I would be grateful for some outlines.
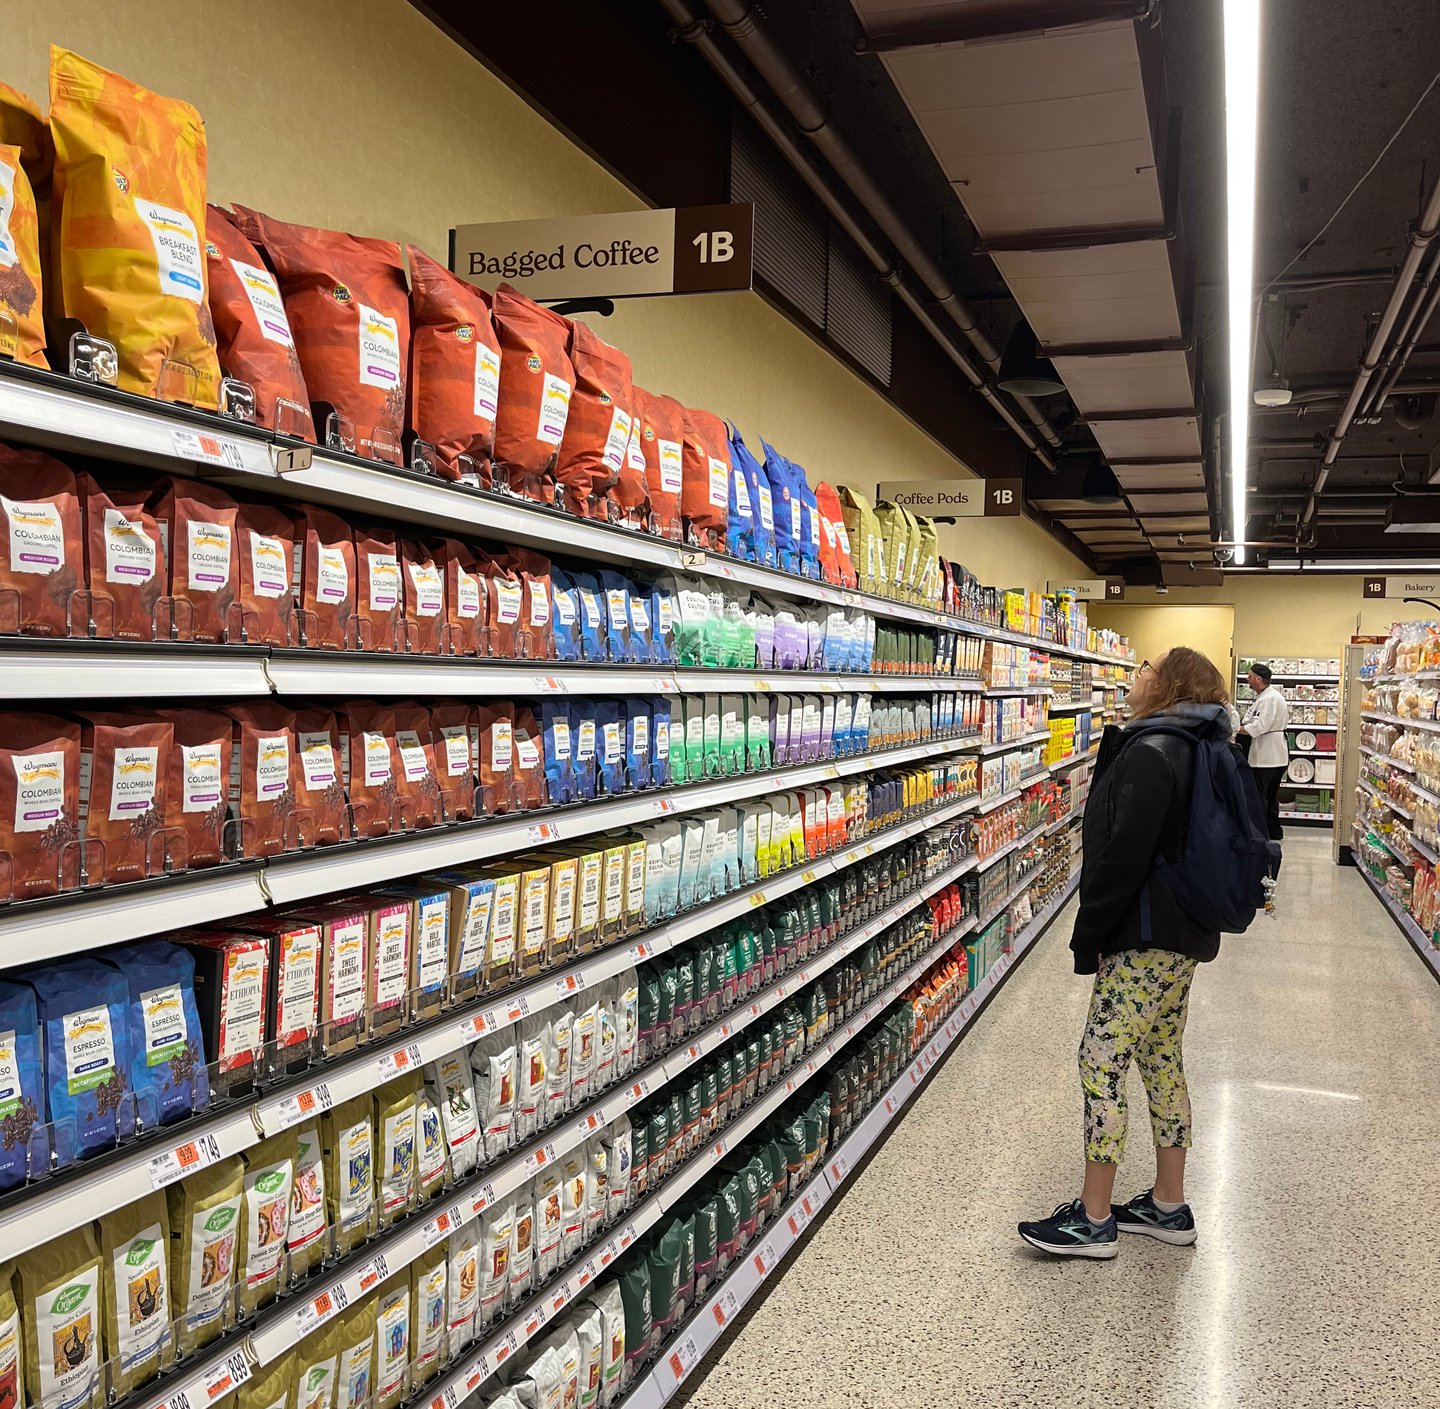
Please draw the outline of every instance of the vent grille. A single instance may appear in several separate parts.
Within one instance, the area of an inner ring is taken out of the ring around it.
[[[891,378],[892,326],[889,288],[877,280],[846,234],[831,221],[830,230],[826,314],[826,332],[830,339],[884,386],[889,386]]]
[[[794,190],[793,175],[748,121],[737,119],[732,125],[731,164],[731,201],[753,203],[755,210],[754,253],[755,269],[775,291],[782,295],[792,308],[819,330],[825,327],[826,291],[826,214],[807,190]]]

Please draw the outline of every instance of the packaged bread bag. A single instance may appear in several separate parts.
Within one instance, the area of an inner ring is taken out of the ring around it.
[[[453,274],[414,245],[407,245],[411,275],[411,315],[410,372],[407,385],[410,429],[433,449],[436,473],[446,479],[490,487],[501,368],[500,344],[490,315],[491,296]]]
[[[501,349],[500,392],[496,418],[494,462],[501,485],[539,502],[554,503],[556,493],[554,473],[568,418],[576,377],[568,353],[570,325],[562,316],[542,307],[509,285],[501,284],[492,299],[492,317]]]
[[[316,438],[309,396],[280,291],[261,255],[221,208],[211,204],[206,208],[205,233],[208,279],[208,304],[214,323],[220,367],[226,375],[245,383],[253,390],[255,422],[260,426],[314,442]]]
[[[233,1302],[244,1173],[240,1160],[228,1157],[171,1185],[166,1189],[171,1241],[170,1277],[180,1352],[186,1353],[211,1342],[233,1323],[235,1311]]]
[[[106,1357],[110,1365],[110,1388],[119,1397],[153,1379],[171,1360],[173,1314],[168,1260],[170,1248],[169,1218],[165,1193],[156,1191],[99,1216],[98,1225],[102,1272]]]
[[[187,103],[162,97],[67,50],[52,45],[50,125],[55,144],[52,229],[54,262],[64,314],[116,346],[119,389],[214,410],[218,405],[219,373],[213,324],[207,304],[206,263],[202,251],[206,190],[206,144],[201,116]]]
[[[73,634],[85,634],[87,616],[71,598],[84,584],[84,543],[77,478],[67,466],[42,452],[0,445],[0,633],[60,637]],[[0,284],[3,288],[3,257],[0,253]]]
[[[408,294],[401,251],[396,243],[283,222],[241,206],[234,207],[247,231],[255,230],[277,278],[294,343],[311,400],[315,424],[323,439],[330,434],[328,416],[335,413],[339,447],[369,458],[400,465],[405,408],[405,361],[410,339]]]
[[[240,1311],[247,1316],[274,1299],[282,1287],[295,1175],[295,1135],[287,1131],[268,1137],[243,1152],[243,1200],[239,1229],[237,1288]]]
[[[239,622],[231,619],[236,592],[236,534],[239,505],[226,491],[200,481],[164,480],[151,502],[169,572],[168,595],[172,598],[173,632],[177,640],[213,643],[239,638]]]
[[[98,1409],[106,1402],[100,1375],[103,1361],[101,1256],[88,1223],[24,1253],[16,1261],[12,1284],[19,1304],[28,1403],[50,1409]]]
[[[0,714],[0,864],[0,896],[7,900],[36,898],[79,886],[80,859],[79,838],[80,754],[81,730],[78,723],[38,713],[4,712]]]

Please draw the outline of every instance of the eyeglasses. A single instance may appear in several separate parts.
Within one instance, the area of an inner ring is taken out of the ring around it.
[[[1141,675],[1152,669],[1151,662],[1147,659],[1141,663],[1136,672],[1137,678]]]

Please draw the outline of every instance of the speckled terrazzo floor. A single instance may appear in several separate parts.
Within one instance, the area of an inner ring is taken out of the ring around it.
[[[1079,1191],[1079,1107],[1074,1055],[1089,990],[1069,969],[1070,905],[940,1071],[893,1136],[689,1392],[689,1409],[913,1409],[915,1405],[1015,1409],[1081,1405],[1107,1409],[1381,1409],[1440,1405],[1440,1229],[1434,1213],[1440,1177],[1440,989],[1354,871],[1331,865],[1329,834],[1289,829],[1279,917],[1226,944],[1219,961],[1200,970],[1194,989],[1186,1048],[1198,1132],[1188,1187],[1201,1239],[1188,1251],[1130,1236],[1109,1264],[1046,1261],[1014,1238],[1017,1217],[1038,1216]],[[1138,1076],[1131,1075],[1131,1148],[1119,1179],[1121,1197],[1150,1185],[1153,1167]]]

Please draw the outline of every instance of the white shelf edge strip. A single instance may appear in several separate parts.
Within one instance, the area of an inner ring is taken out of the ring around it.
[[[62,377],[35,379],[0,373],[0,427],[9,438],[63,446],[243,485],[246,489],[349,506],[371,514],[379,503],[392,518],[472,532],[496,542],[527,542],[548,551],[559,539],[574,555],[690,572],[793,597],[862,608],[877,615],[1024,646],[1079,659],[1133,670],[1135,661],[1044,641],[916,605],[682,547],[672,541],[616,529],[546,509],[519,498],[475,494],[436,478],[400,473],[378,463],[342,458],[317,447],[308,452],[309,464],[282,472],[276,466],[288,447],[242,424],[139,406],[85,392]],[[176,432],[204,427],[227,450],[210,464],[195,459],[193,449],[178,448]]]
[[[721,926],[755,908],[789,894],[824,875],[836,873],[972,810],[974,797],[957,800],[876,837],[851,843],[833,854],[760,881],[654,927],[626,943],[609,946],[530,982],[486,997],[490,1007],[457,1014],[416,1037],[402,1033],[393,1042],[375,1044],[355,1056],[317,1070],[310,1086],[263,1094],[186,1127],[181,1145],[211,1136],[223,1157],[240,1153],[266,1136],[292,1127],[314,1111],[375,1089],[406,1066],[434,1061],[561,1002],[631,966]],[[87,1180],[67,1179],[51,1190],[38,1183],[32,1196],[0,1212],[0,1243],[11,1256],[92,1219],[97,1196],[105,1207],[120,1207],[156,1188],[151,1166],[169,1151],[152,1143],[128,1158],[105,1162]],[[972,856],[959,864],[959,875],[975,864]]]
[[[1356,869],[1403,933],[1417,953],[1436,977],[1440,979],[1440,950],[1430,943],[1413,916],[1390,897],[1361,864]]]
[[[0,913],[0,971],[32,961],[38,952],[52,958],[94,950],[98,934],[112,944],[266,909],[268,903],[282,905],[432,871],[498,858],[537,845],[580,838],[738,800],[750,799],[912,762],[937,761],[974,750],[974,738],[933,741],[847,757],[614,797],[538,813],[517,813],[481,826],[445,826],[406,834],[381,843],[348,844],[284,854],[265,863],[190,872],[151,886],[71,893],[42,908]]]
[[[972,1024],[979,1009],[1048,928],[1073,893],[1079,878],[1071,877],[1058,896],[1017,939],[1011,953],[1002,957],[877,1102],[826,1159],[823,1169],[777,1217],[765,1237],[752,1246],[696,1308],[653,1369],[630,1388],[622,1409],[663,1409],[793,1245],[827,1201],[837,1195],[855,1167],[886,1130],[906,1114],[926,1075],[948,1055]]]

